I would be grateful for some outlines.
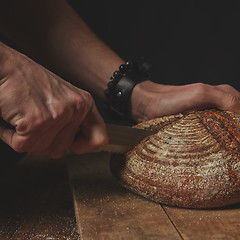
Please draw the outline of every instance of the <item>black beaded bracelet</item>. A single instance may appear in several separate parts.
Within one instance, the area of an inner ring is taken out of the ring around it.
[[[128,103],[129,99],[134,87],[139,83],[148,79],[149,77],[148,71],[151,66],[142,59],[139,62],[130,60],[123,64],[119,66],[119,70],[115,71],[110,79],[110,81],[107,88],[104,92],[105,98],[105,105],[107,109],[123,117],[127,117],[128,113]]]

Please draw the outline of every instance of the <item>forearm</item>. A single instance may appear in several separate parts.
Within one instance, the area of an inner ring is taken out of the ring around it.
[[[93,94],[101,98],[103,97],[103,92],[109,79],[113,72],[123,61],[91,31],[88,27],[67,3],[63,0],[38,0],[34,1],[26,0],[21,2],[17,1],[13,4],[3,3],[1,26],[2,31],[30,56],[74,84],[88,90]],[[11,11],[14,16],[10,16]]]

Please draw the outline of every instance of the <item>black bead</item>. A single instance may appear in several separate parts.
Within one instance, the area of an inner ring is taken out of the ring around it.
[[[108,82],[108,89],[111,90],[113,89],[115,84],[113,83],[115,82],[112,81]]]
[[[104,94],[106,98],[109,98],[111,94],[111,93],[109,89],[105,89],[107,90],[104,90]]]
[[[125,65],[126,65],[127,70],[131,70],[134,66],[134,65],[133,61],[129,60],[128,60]]]
[[[117,84],[119,80],[119,78],[115,78],[115,76],[112,81],[114,84]]]
[[[113,73],[113,77],[116,79],[120,79],[122,77],[122,73],[120,71],[116,71]]]
[[[119,67],[120,72],[125,73],[127,71],[127,67],[126,64],[121,64]]]

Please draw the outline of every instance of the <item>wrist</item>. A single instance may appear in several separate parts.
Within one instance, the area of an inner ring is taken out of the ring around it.
[[[150,106],[155,104],[152,102],[154,98],[155,93],[160,94],[161,94],[161,86],[163,86],[164,85],[157,84],[149,80],[146,80],[136,85],[132,92],[129,102],[128,109],[129,107],[129,116],[133,119],[138,122],[140,122],[148,120],[152,118],[148,113],[150,112],[148,107],[152,107]]]

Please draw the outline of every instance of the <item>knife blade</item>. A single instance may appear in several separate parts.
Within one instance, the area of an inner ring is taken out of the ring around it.
[[[157,132],[153,130],[147,130],[143,129],[133,128],[129,126],[118,125],[112,124],[106,124],[107,131],[109,139],[109,140],[108,144],[94,151],[97,152],[105,151],[107,152],[124,153],[130,150],[135,146],[138,144],[145,138]]]

